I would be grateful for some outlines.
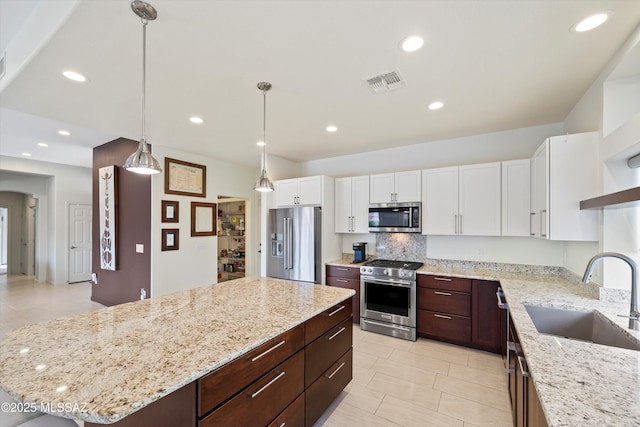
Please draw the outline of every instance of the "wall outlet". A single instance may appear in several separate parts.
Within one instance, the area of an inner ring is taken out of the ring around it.
[[[98,280],[97,273],[92,273],[91,278],[92,276],[92,281],[94,284],[98,284]]]
[[[146,290],[143,288],[141,288],[140,297],[141,301],[142,300],[146,299]]]
[[[144,253],[144,244],[136,244],[136,253]]]

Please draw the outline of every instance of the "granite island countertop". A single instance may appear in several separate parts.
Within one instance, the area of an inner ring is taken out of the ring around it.
[[[583,285],[578,276],[561,267],[527,266],[508,264],[437,260],[429,259],[417,273],[500,281],[504,291],[510,310],[533,381],[550,427],[565,426],[640,426],[640,352],[541,334],[537,331],[526,310],[524,304],[585,311],[597,310],[623,329],[630,336],[640,341],[640,332],[628,329],[628,320],[617,315],[629,313],[629,302],[610,302],[597,299],[597,285]],[[331,261],[331,265],[348,265],[348,260]]]
[[[54,411],[44,411],[60,416],[104,424],[113,423],[188,384],[282,333],[302,323],[354,294],[352,290],[263,277],[248,277],[159,297],[115,306],[19,328],[7,334],[0,343],[0,387],[20,402],[37,405],[38,410],[49,405]]]

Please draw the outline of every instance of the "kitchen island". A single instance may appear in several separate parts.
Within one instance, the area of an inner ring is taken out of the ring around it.
[[[321,412],[325,409],[305,405],[304,390],[322,391],[328,387],[321,384],[325,370],[346,382],[351,379],[351,329],[339,328],[345,319],[350,324],[352,291],[336,288],[270,278],[249,277],[155,298],[129,303],[19,328],[7,334],[0,344],[0,387],[23,404],[57,416],[84,420],[87,424],[143,425],[140,417],[134,424],[129,422],[154,407],[167,412],[164,401],[176,404],[172,396],[181,395],[179,402],[187,402],[184,411],[179,407],[170,407],[168,412],[184,413],[185,425],[204,424],[223,407],[227,413],[237,404],[233,396],[249,385],[261,385],[253,392],[256,402],[260,390],[267,390],[261,383],[277,384],[276,375],[291,381],[301,375],[303,379],[287,389],[300,389],[294,403],[301,401],[303,414]],[[232,369],[245,354],[263,367],[242,369],[254,375],[242,375],[240,382]],[[225,390],[225,395],[209,399],[207,394],[216,382],[216,372],[231,368],[228,380],[216,387],[216,391]],[[344,360],[326,358],[317,365],[312,356],[317,352],[332,354],[345,348],[349,349],[340,355]],[[342,346],[339,350],[323,347],[325,340],[317,337],[338,335]],[[286,364],[301,373],[284,375],[280,367]]]

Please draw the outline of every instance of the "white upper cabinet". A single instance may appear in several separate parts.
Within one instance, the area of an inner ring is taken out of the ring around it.
[[[422,170],[423,206],[423,234],[446,235],[483,235],[500,236],[501,202],[501,167],[500,162],[492,163]]]
[[[421,170],[409,171],[372,175],[370,177],[370,203],[418,202],[421,200]]]
[[[300,205],[322,205],[323,201],[323,185],[322,176],[307,177],[274,181],[275,205],[278,207]]]
[[[537,150],[532,160],[532,191],[535,195],[531,213],[534,236],[552,240],[575,241],[598,241],[597,211],[580,210],[580,201],[594,197],[599,194],[598,175],[598,132],[549,137]]]
[[[528,236],[532,234],[530,216],[530,159],[525,159],[502,162],[502,209],[501,232],[502,236]]]
[[[335,233],[368,233],[369,183],[369,176],[360,176],[356,177],[339,178],[335,180]]]

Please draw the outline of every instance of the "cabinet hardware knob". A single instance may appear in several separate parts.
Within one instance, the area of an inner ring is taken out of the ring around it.
[[[327,337],[327,340],[331,340],[344,331],[345,329],[346,328],[342,327],[338,331],[329,337]]]
[[[448,320],[451,320],[452,318],[453,317],[438,314],[434,314],[434,317],[440,318]]]
[[[280,373],[274,378],[262,387],[257,391],[253,393],[249,394],[252,399],[256,397],[263,391],[273,384],[276,381],[284,375],[286,375],[284,371]]]
[[[332,379],[332,378],[345,364],[345,362],[342,362],[330,375],[326,376],[328,379]]]
[[[285,344],[285,340],[282,340],[277,344],[265,351],[259,355],[252,358],[250,362],[254,362],[284,344]]]
[[[332,312],[326,315],[329,317],[333,316],[334,315],[346,307],[344,305],[337,308],[337,309]]]

